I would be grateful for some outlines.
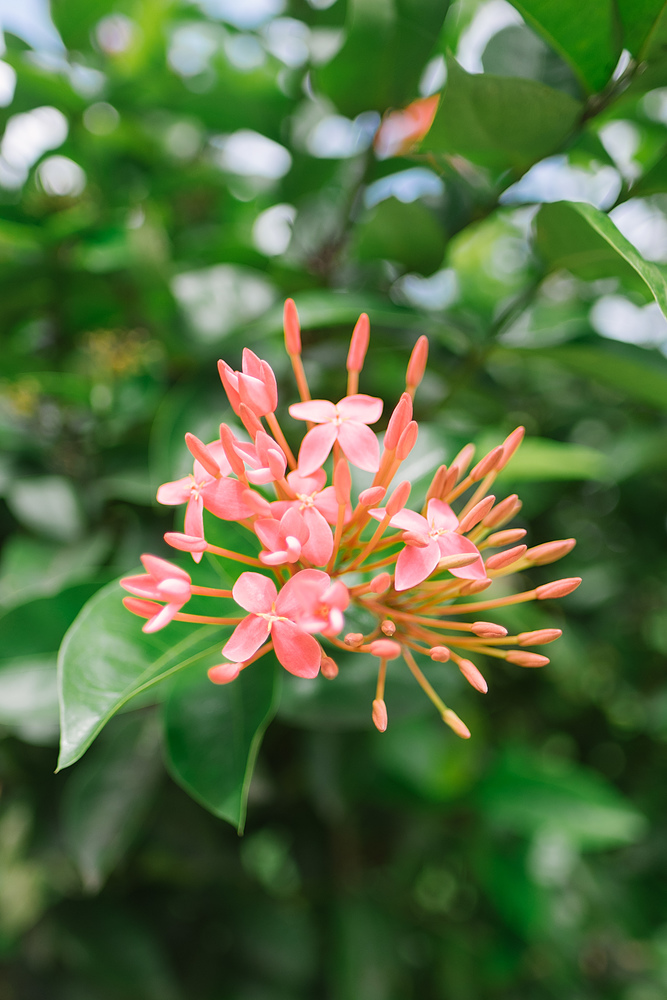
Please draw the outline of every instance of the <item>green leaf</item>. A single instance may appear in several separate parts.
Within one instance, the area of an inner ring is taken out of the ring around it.
[[[317,73],[318,88],[332,99],[341,113],[352,116],[367,110],[383,111],[392,106],[398,106],[417,96],[417,86],[425,64],[435,44],[449,6],[449,0],[347,0],[346,42],[335,57]]]
[[[198,801],[217,816],[234,825],[242,834],[245,822],[248,791],[257,754],[266,728],[276,712],[282,680],[282,670],[271,653],[242,672],[234,682],[226,685],[212,685],[200,664],[185,672],[176,681],[165,706],[166,737],[170,768],[176,781]]]
[[[369,216],[357,229],[357,253],[361,259],[381,259],[399,262],[405,269],[429,276],[442,264],[445,248],[445,234],[434,213],[418,201],[406,204],[392,197],[383,201],[370,211]]]
[[[581,479],[604,480],[609,478],[611,472],[608,461],[604,454],[590,447],[545,439],[530,437],[525,440],[499,478],[510,481],[520,481],[571,480]],[[481,456],[500,443],[499,438],[490,436],[481,442],[478,452]]]
[[[99,589],[100,580],[73,585],[50,597],[42,597],[11,608],[0,616],[0,661],[5,659],[36,654],[55,654],[67,630],[85,603]]]
[[[569,62],[589,92],[599,92],[610,79],[621,52],[621,46],[617,28],[614,4],[609,0],[589,0],[585,3],[575,0],[561,0],[555,3],[551,0],[511,0],[512,4],[524,18],[528,24],[537,30],[555,50]]]
[[[40,745],[50,745],[57,742],[58,728],[58,705],[56,675],[56,657],[54,653],[50,655],[21,657],[4,661],[0,664],[0,725],[9,727],[24,741]]]
[[[667,281],[659,267],[645,260],[634,247],[619,231],[609,217],[589,204],[563,201],[542,205],[536,217],[535,230],[538,249],[551,271],[563,268],[586,280],[593,280],[603,277],[618,276],[645,294],[649,293],[655,298],[664,314],[667,315]]]
[[[519,75],[524,78],[535,80],[578,99],[581,95],[581,88],[569,65],[533,31],[525,25],[512,24],[496,33],[489,41],[482,55],[482,62],[485,73],[510,77]]]
[[[667,8],[666,0],[616,0],[620,19],[622,25],[624,47],[634,55],[641,58],[644,54],[643,50],[650,45],[653,36],[656,32]]]
[[[531,835],[546,830],[560,834],[581,849],[601,849],[635,842],[645,830],[646,819],[612,786],[595,772],[562,760],[541,760],[522,752],[506,754],[483,783],[476,797],[483,816],[496,827],[523,835]]]
[[[663,194],[667,189],[667,155],[662,155],[636,182],[632,188],[632,196],[643,197],[655,194]]]
[[[483,166],[505,169],[511,167],[521,170],[559,149],[578,123],[584,106],[566,94],[534,80],[484,74],[469,74],[451,57],[448,61],[448,79],[432,126],[421,144],[420,153],[457,154]]]
[[[68,780],[63,803],[63,831],[68,850],[81,876],[85,889],[97,891],[124,855],[140,828],[150,806],[152,793],[162,770],[159,727],[155,714],[132,713],[115,720],[115,725],[107,731],[109,738],[100,741]]]
[[[111,717],[133,697],[194,662],[204,670],[218,661],[226,630],[217,626],[202,626],[174,623],[157,633],[146,634],[141,631],[141,621],[123,607],[121,599],[123,595],[116,581],[98,593],[86,604],[66,634],[59,652],[58,672],[61,724],[61,745],[58,769],[66,767],[78,760]]]

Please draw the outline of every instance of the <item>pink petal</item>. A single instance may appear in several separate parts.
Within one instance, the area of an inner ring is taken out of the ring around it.
[[[221,651],[224,656],[233,661],[240,662],[250,657],[258,650],[268,637],[270,629],[269,622],[265,619],[251,613],[237,625],[232,635]]]
[[[157,501],[166,505],[178,505],[186,502],[190,499],[193,480],[191,476],[187,476],[177,481],[166,483],[160,486],[157,492]]]
[[[159,613],[147,621],[142,628],[143,633],[151,633],[161,629],[171,622],[180,609],[180,605],[176,604],[168,604],[163,607]]]
[[[406,546],[399,554],[396,565],[394,586],[397,591],[404,591],[420,584],[431,574],[437,565],[440,557],[440,549],[436,540],[432,540],[426,548],[420,548],[412,546]]]
[[[448,531],[454,531],[458,525],[459,521],[456,515],[448,504],[436,498],[432,498],[428,503],[427,512],[427,518],[430,525],[436,529]]]
[[[280,522],[274,519],[268,518],[255,521],[254,528],[257,535],[263,546],[268,550],[273,551],[280,547],[282,543]]]
[[[159,599],[163,600],[181,607],[190,599],[191,593],[191,587],[189,583],[181,579],[172,579],[162,580],[157,586],[157,590],[159,595]]]
[[[337,436],[337,428],[331,423],[323,423],[309,430],[302,441],[298,459],[299,474],[304,475],[309,475],[319,469],[328,456]],[[308,404],[295,404],[299,406]]]
[[[470,539],[455,532],[449,531],[437,538],[441,556],[460,554],[477,553],[479,557],[475,562],[467,566],[448,569],[454,576],[465,579],[483,579],[487,576],[483,561],[478,549]]]
[[[302,544],[307,541],[309,532],[302,513],[295,507],[290,507],[285,513],[281,519],[281,530],[285,536],[291,535],[297,538]]]
[[[307,540],[303,546],[303,554],[307,560],[317,567],[327,564],[333,552],[333,537],[331,529],[322,515],[314,506],[303,510],[303,519],[309,534]]]
[[[153,578],[147,575],[136,575],[121,579],[120,584],[124,589],[138,597],[153,599],[159,598],[156,584]]]
[[[257,416],[262,416],[273,411],[274,408],[272,395],[267,389],[266,385],[261,380],[247,375],[239,374],[238,378],[239,386],[239,394],[241,402],[248,406]]]
[[[318,642],[291,621],[277,621],[273,623],[272,637],[277,658],[288,671],[297,676],[312,679],[319,673],[321,654],[321,649]]]
[[[272,580],[261,574],[253,572],[244,572],[238,578],[232,590],[232,595],[235,601],[246,611],[260,613],[270,612],[277,596],[276,587]],[[225,653],[231,659],[235,658]]]
[[[190,584],[191,579],[187,572],[171,563],[158,557],[148,554],[141,555],[141,561],[146,571],[158,581],[169,578],[179,578]]]
[[[336,408],[334,404],[327,400],[312,400],[294,404],[289,407],[289,412],[292,417],[296,419],[311,421],[317,423],[321,423],[332,421],[336,418]]]
[[[204,506],[204,502],[201,496],[191,496],[186,507],[184,522],[184,533],[191,536],[204,537],[203,514]]]
[[[319,469],[309,476],[301,476],[298,471],[290,472],[287,477],[287,481],[294,492],[306,495],[310,495],[323,489],[326,482],[326,474],[323,469]]]
[[[333,525],[337,524],[338,504],[334,486],[323,488],[317,495],[314,501],[314,505],[329,523]]]
[[[218,369],[221,380],[233,410],[238,416],[240,404],[240,399],[238,389],[238,379],[236,374],[227,363],[222,360],[218,362]]]
[[[215,480],[203,487],[201,494],[205,508],[222,520],[240,520],[250,516],[253,512],[243,500],[243,494],[247,488],[237,480],[226,478]]]
[[[364,424],[374,423],[380,418],[383,408],[383,400],[363,394],[356,394],[351,396],[344,397],[337,405],[338,414],[345,420],[352,420]]]
[[[262,361],[252,350],[246,347],[242,353],[242,373],[261,380],[262,368]]]
[[[303,613],[304,609],[317,602],[318,598],[330,586],[330,578],[325,572],[314,569],[305,569],[294,575],[281,590],[275,604],[277,614],[296,620]]]
[[[396,527],[422,534],[428,536],[429,528],[428,521],[421,515],[411,510],[404,508],[391,518],[390,523],[391,527]]]
[[[373,431],[363,423],[350,420],[341,424],[338,430],[338,440],[343,451],[350,462],[357,467],[367,471],[376,472],[379,467],[380,458],[379,443]]]
[[[334,581],[322,597],[323,601],[332,608],[336,608],[342,611],[348,607],[350,600],[350,595],[347,587],[340,581]]]

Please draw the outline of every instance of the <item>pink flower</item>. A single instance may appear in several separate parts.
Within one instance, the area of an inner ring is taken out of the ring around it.
[[[286,457],[281,447],[264,431],[260,430],[257,434],[254,444],[233,440],[233,446],[236,453],[252,468],[247,473],[247,480],[256,485],[263,485],[280,480],[284,477],[287,463]]]
[[[308,529],[301,514],[295,509],[290,507],[279,520],[271,518],[257,520],[254,524],[254,530],[267,551],[260,552],[260,558],[263,563],[270,566],[297,562],[301,556],[303,548],[309,537]],[[327,532],[331,540],[331,530],[326,526]]]
[[[246,347],[242,355],[242,372],[234,371],[226,362],[219,360],[218,367],[220,377],[234,412],[239,415],[241,404],[245,404],[259,418],[275,411],[277,404],[277,388],[275,376],[268,362],[263,361]]]
[[[333,536],[328,524],[336,524],[338,508],[334,486],[323,488],[327,475],[319,468],[312,476],[306,477],[300,476],[298,472],[291,472],[287,478],[287,482],[296,495],[296,500],[288,501],[274,501],[271,505],[272,513],[281,517],[289,510],[298,511],[308,531],[308,537],[303,547],[304,557],[315,566],[327,565],[333,550]],[[345,521],[351,516],[351,508],[348,504]]]
[[[320,633],[326,636],[335,636],[341,631],[344,625],[343,611],[349,606],[350,596],[347,587],[340,581],[332,581],[326,572],[308,569],[296,574],[290,582],[292,586],[289,595],[290,604],[286,606],[302,629],[310,633]]]
[[[376,472],[379,467],[379,446],[376,436],[367,425],[376,422],[382,414],[383,400],[363,394],[357,394],[345,397],[336,405],[326,400],[311,400],[291,405],[288,410],[293,418],[313,422],[318,425],[306,433],[301,445],[298,461],[298,471],[301,476],[309,476],[322,466],[336,441],[340,444],[341,449],[352,464],[366,471]]]
[[[148,573],[125,578],[120,581],[123,588],[138,597],[168,602],[160,610],[149,619],[143,627],[143,632],[154,632],[167,625],[191,597],[191,579],[187,572],[163,559],[145,553],[140,559]]]
[[[486,579],[486,573],[483,561],[476,546],[467,538],[455,532],[459,521],[449,505],[437,499],[430,499],[426,517],[405,508],[393,516],[389,522],[391,526],[405,529],[410,535],[408,542],[398,556],[395,573],[395,589],[401,592],[422,583],[435,569],[442,556],[477,553],[478,558],[472,565],[449,569],[453,575],[465,579]],[[368,512],[379,521],[386,515],[382,508]]]
[[[259,573],[247,572],[241,574],[232,591],[233,598],[249,614],[235,629],[231,637],[223,648],[223,655],[234,662],[242,662],[250,658],[263,644],[270,634],[278,660],[290,672],[300,677],[313,678],[319,673],[321,654],[320,644],[296,622],[304,589],[303,575],[319,571],[304,570],[290,579],[279,594],[273,581]]]

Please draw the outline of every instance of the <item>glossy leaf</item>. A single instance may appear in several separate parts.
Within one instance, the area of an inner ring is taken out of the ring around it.
[[[357,252],[361,260],[380,259],[399,262],[403,269],[426,275],[431,274],[441,265],[445,249],[445,234],[434,213],[417,200],[407,205],[392,197],[383,201],[371,210],[366,221],[359,226]]]
[[[578,99],[581,95],[581,86],[570,66],[532,30],[525,25],[513,25],[508,26],[492,36],[483,52],[482,62],[485,73],[510,77],[518,77],[533,79]]]
[[[616,275],[642,291],[653,296],[663,312],[667,316],[667,280],[658,266],[645,260],[635,248],[620,232],[606,214],[586,203],[561,201],[542,206],[537,214],[535,226],[537,248],[551,270],[563,268],[586,280]]]
[[[265,730],[275,713],[280,695],[282,671],[271,653],[241,672],[237,680],[225,685],[214,685],[209,681],[204,668],[198,664],[182,674],[175,683],[165,706],[166,737],[170,768],[174,777],[182,787],[216,815],[234,825],[241,833],[244,828],[248,793],[254,765]]]
[[[132,698],[189,665],[197,662],[202,670],[220,660],[220,648],[227,633],[217,626],[194,627],[174,622],[158,633],[146,634],[141,631],[141,621],[122,606],[122,592],[115,581],[95,595],[84,607],[66,634],[59,652],[58,671],[61,723],[61,746],[58,767],[62,769],[78,760],[111,717]]]
[[[643,58],[651,44],[653,37],[660,27],[660,23],[664,17],[667,6],[664,0],[616,0],[620,19],[623,30],[623,39],[624,47],[638,58]]]
[[[534,80],[486,74],[469,74],[451,57],[448,61],[448,78],[433,124],[420,146],[420,153],[460,155],[482,166],[501,168],[513,167],[521,170],[558,149],[574,129],[584,107],[570,96]]]

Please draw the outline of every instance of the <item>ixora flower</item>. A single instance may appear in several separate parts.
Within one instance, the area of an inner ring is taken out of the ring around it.
[[[285,434],[276,415],[278,397],[275,377],[268,363],[245,349],[240,373],[221,360],[218,368],[229,402],[250,440],[222,422],[219,440],[206,445],[190,433],[185,440],[194,460],[193,475],[160,487],[157,500],[166,504],[187,504],[183,532],[167,532],[165,542],[200,561],[204,553],[240,563],[243,568],[231,591],[197,586],[183,569],[152,555],[141,556],[147,574],[125,578],[121,584],[132,594],[123,601],[130,611],[147,620],[143,630],[154,631],[177,621],[235,626],[221,651],[225,660],[208,671],[212,682],[224,685],[271,650],[287,671],[302,678],[337,677],[334,649],[355,650],[378,659],[378,678],[370,716],[380,732],[388,727],[388,713],[384,697],[388,663],[402,660],[450,728],[464,739],[471,735],[466,725],[441,699],[434,687],[442,670],[456,669],[475,690],[486,694],[489,685],[474,659],[483,656],[527,668],[543,666],[550,660],[530,648],[554,642],[562,632],[552,627],[511,635],[501,623],[486,620],[486,614],[523,602],[565,597],[582,582],[575,577],[488,599],[482,595],[496,579],[557,561],[573,549],[574,538],[526,547],[524,529],[506,527],[522,506],[516,494],[497,501],[490,488],[521,443],[524,431],[520,426],[472,467],[474,447],[467,444],[451,462],[438,468],[418,509],[409,508],[411,483],[393,480],[418,439],[418,424],[413,418],[413,397],[423,377],[429,349],[426,337],[418,338],[407,366],[406,389],[394,407],[381,441],[371,428],[382,416],[383,400],[357,392],[369,340],[369,318],[363,313],[354,329],[347,360],[347,394],[337,403],[311,398],[301,358],[300,328],[295,304],[289,299],[285,307],[285,343],[302,400],[288,408],[291,418],[309,424],[298,450],[290,447],[298,422]],[[237,521],[255,542],[256,556],[213,545],[206,538],[204,511],[224,521]],[[182,610],[193,594],[235,603],[239,613],[231,617],[187,613]],[[345,632],[345,613],[352,608],[362,612],[359,620],[374,622],[366,632]],[[365,488],[354,498],[349,464],[368,474]]]

